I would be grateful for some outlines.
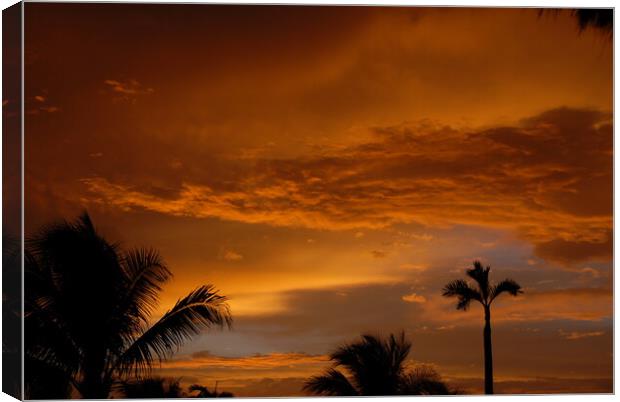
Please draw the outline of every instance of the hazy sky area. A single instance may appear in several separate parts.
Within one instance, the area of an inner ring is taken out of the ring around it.
[[[25,4],[25,69],[25,233],[57,218],[71,219],[86,208],[103,234],[128,246],[151,246],[159,250],[175,275],[162,294],[160,314],[195,286],[211,282],[229,298],[235,323],[232,330],[207,332],[189,343],[162,367],[161,373],[231,391],[238,395],[298,395],[304,379],[327,367],[326,353],[365,332],[384,334],[404,329],[413,344],[411,358],[435,365],[445,378],[473,393],[482,391],[482,311],[478,305],[463,313],[440,294],[444,283],[462,276],[475,258],[491,265],[493,278],[513,277],[525,288],[522,297],[498,299],[493,312],[493,341],[497,392],[612,392],[612,40],[595,29],[582,32],[568,12],[538,14],[536,9],[492,9],[79,4]]]

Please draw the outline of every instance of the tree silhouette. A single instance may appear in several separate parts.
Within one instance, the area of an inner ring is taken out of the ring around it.
[[[21,310],[22,300],[21,277],[21,246],[17,239],[7,234],[3,234],[2,243],[2,276],[3,280],[2,295],[2,320],[3,324],[2,339],[2,360],[5,368],[2,372],[2,391],[21,399],[22,340],[21,328],[23,315]]]
[[[371,396],[394,395],[450,394],[449,388],[442,383],[438,374],[434,372],[432,376],[428,376],[430,369],[424,373],[420,371],[405,372],[405,361],[410,351],[411,343],[405,339],[403,332],[398,336],[390,335],[386,341],[371,335],[363,335],[359,341],[342,346],[329,355],[333,366],[320,375],[311,377],[304,385],[304,390],[317,395],[330,396]],[[424,378],[419,374],[425,374]]]
[[[577,20],[580,30],[584,30],[589,27],[593,27],[599,29],[612,35],[613,31],[613,9],[609,8],[605,9],[590,8],[588,9],[579,9],[574,11],[573,14]]]
[[[226,300],[212,285],[200,286],[181,299],[158,320],[152,323],[151,316],[158,304],[158,296],[163,284],[173,276],[159,254],[153,249],[124,250],[117,244],[110,243],[97,232],[88,214],[84,213],[74,222],[62,222],[45,227],[27,242],[27,252],[25,256],[25,279],[26,283],[25,306],[26,382],[32,399],[48,398],[45,387],[37,386],[37,381],[51,374],[72,386],[83,398],[107,398],[113,384],[132,377],[139,378],[148,373],[153,363],[167,358],[188,339],[205,329],[214,326],[230,326],[232,320]]]
[[[153,399],[160,398],[182,398],[186,396],[182,389],[179,379],[171,378],[151,377],[143,379],[123,382],[119,387],[121,392],[125,398],[149,398]]]
[[[582,32],[590,28],[594,28],[607,35],[611,39],[613,36],[613,8],[594,8],[574,9],[570,10],[562,9],[543,8],[538,11],[539,15],[549,14],[556,15],[567,11],[576,21],[580,32]]]
[[[483,268],[482,263],[476,260],[473,264],[474,268],[466,270],[466,274],[475,281],[476,287],[471,286],[467,281],[461,279],[450,282],[443,289],[443,296],[448,297],[458,297],[456,308],[464,311],[469,308],[471,301],[477,301],[483,306],[484,310],[485,324],[483,332],[484,345],[485,385],[485,394],[493,394],[493,369],[491,335],[491,317],[490,310],[492,302],[503,293],[507,293],[511,295],[516,296],[522,292],[521,287],[518,283],[511,279],[505,279],[492,286],[489,281],[489,275],[490,267]]]
[[[189,392],[195,392],[194,397],[199,398],[222,398],[231,397],[235,396],[232,393],[224,391],[225,392],[217,392],[217,383],[216,381],[216,385],[213,391],[209,391],[208,387],[197,384],[194,384],[189,387]]]

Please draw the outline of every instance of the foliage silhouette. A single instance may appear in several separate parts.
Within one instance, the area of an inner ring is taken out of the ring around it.
[[[442,381],[441,377],[433,367],[426,365],[421,365],[416,367],[411,371],[405,374],[402,380],[400,392],[404,395],[444,395],[455,394],[456,392],[452,390]]]
[[[186,396],[182,389],[179,379],[156,377],[142,379],[122,382],[119,388],[125,398],[150,398],[154,399],[161,398],[182,398]]]
[[[26,372],[26,383],[32,386],[30,398],[49,398],[44,387],[37,387],[37,381],[52,374],[71,386],[84,398],[108,398],[113,384],[133,378],[141,378],[148,373],[154,362],[166,359],[186,341],[206,328],[230,326],[232,321],[226,297],[219,294],[212,285],[201,286],[182,298],[158,320],[151,325],[151,316],[158,304],[158,296],[163,284],[173,276],[158,253],[151,249],[123,250],[119,244],[110,243],[97,232],[88,214],[84,213],[74,223],[65,221],[47,226],[28,241],[25,259],[25,278],[27,291],[25,297],[25,332],[26,358],[29,363]]]
[[[607,35],[611,39],[613,35],[613,9],[609,8],[588,8],[584,9],[577,9],[569,10],[570,15],[576,19],[579,31],[582,32],[590,28],[594,28]],[[539,15],[549,14],[553,14],[557,15],[566,11],[565,9],[545,9],[539,9]]]
[[[3,233],[2,244],[2,275],[3,279],[2,296],[2,320],[3,324],[2,339],[2,362],[7,369],[2,371],[2,391],[21,400],[22,333],[21,328],[22,315],[21,310],[21,246],[15,237]]]
[[[225,392],[217,392],[217,383],[214,390],[212,391],[209,390],[208,387],[197,384],[194,384],[189,387],[189,391],[196,393],[191,396],[198,398],[225,398],[234,396],[232,393],[224,391]]]
[[[591,8],[587,9],[579,9],[574,11],[574,15],[577,19],[580,29],[584,30],[590,27],[597,28],[610,34],[611,35],[613,31],[613,9],[610,8],[606,9],[600,9]]]
[[[428,367],[424,370],[414,370],[408,372],[405,368],[405,361],[410,351],[411,343],[405,339],[404,332],[396,336],[392,334],[385,340],[371,335],[362,335],[361,340],[342,346],[329,355],[333,365],[322,374],[310,378],[304,385],[304,390],[313,394],[327,396],[370,396],[393,395],[417,395],[448,394],[452,393],[435,371]]]
[[[481,261],[475,261],[473,269],[467,269],[465,274],[475,281],[476,287],[472,286],[466,281],[461,279],[450,282],[443,289],[443,296],[448,297],[458,297],[456,308],[459,310],[466,310],[469,308],[471,301],[477,301],[483,306],[485,317],[485,324],[483,332],[484,348],[485,382],[485,394],[493,394],[493,369],[491,335],[491,317],[490,310],[492,302],[503,293],[507,293],[515,297],[522,292],[521,287],[518,283],[511,279],[505,279],[494,285],[490,285],[489,278],[490,267],[483,268]]]

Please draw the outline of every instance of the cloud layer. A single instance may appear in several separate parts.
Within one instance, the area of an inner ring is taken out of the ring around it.
[[[438,227],[461,224],[510,229],[533,243],[537,254],[546,259],[567,263],[592,259],[608,259],[611,254],[612,128],[609,115],[597,111],[562,108],[553,110],[523,120],[516,126],[502,126],[466,131],[433,124],[422,124],[375,128],[371,140],[354,145],[317,149],[313,154],[293,159],[259,159],[225,184],[204,184],[199,177],[186,177],[182,184],[165,194],[152,192],[128,182],[113,182],[104,177],[85,178],[81,180],[90,193],[89,201],[105,203],[126,210],[145,210],[177,216],[220,219],[248,223],[333,230],[381,229],[403,222]]]

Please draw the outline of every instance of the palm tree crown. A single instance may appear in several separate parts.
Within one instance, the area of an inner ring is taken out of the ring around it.
[[[429,372],[413,371],[408,373],[405,369],[405,361],[410,351],[411,343],[405,339],[404,332],[397,336],[391,335],[386,340],[370,335],[363,335],[359,341],[342,346],[329,355],[333,366],[320,375],[310,377],[303,389],[317,395],[332,396],[368,396],[391,395],[408,395],[438,393],[450,393],[435,372],[432,376],[428,376]]]
[[[457,310],[467,310],[472,300],[477,301],[487,308],[497,297],[503,293],[507,293],[514,296],[522,293],[521,287],[518,283],[511,279],[505,279],[493,285],[489,282],[489,276],[490,266],[484,268],[480,261],[475,261],[473,268],[465,270],[467,275],[474,280],[477,286],[473,287],[467,281],[460,279],[449,282],[443,289],[443,296],[450,297],[458,297]]]
[[[45,227],[28,241],[25,268],[26,293],[25,297],[26,353],[27,357],[26,376],[32,378],[31,398],[46,398],[45,389],[36,389],[36,378],[45,378],[51,371],[68,383],[85,398],[107,398],[114,382],[130,376],[139,377],[147,374],[154,362],[165,359],[186,341],[206,328],[230,326],[232,321],[226,297],[219,294],[212,285],[200,286],[181,299],[157,321],[153,322],[151,317],[158,304],[158,294],[172,275],[160,255],[153,249],[124,250],[117,244],[110,243],[97,232],[88,214],[84,213],[74,222],[63,222]]]

